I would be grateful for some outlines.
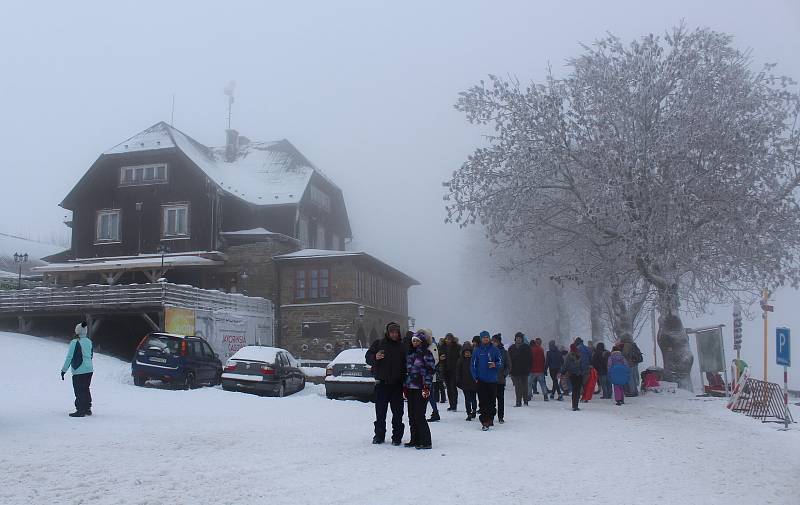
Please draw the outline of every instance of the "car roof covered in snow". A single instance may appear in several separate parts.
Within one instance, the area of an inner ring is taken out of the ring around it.
[[[241,348],[233,355],[228,359],[235,360],[246,360],[259,361],[267,363],[273,363],[275,360],[278,352],[288,352],[283,349],[274,347],[262,346],[246,346]]]
[[[341,352],[327,365],[330,366],[337,364],[366,364],[366,355],[367,349],[363,348],[355,348],[353,349],[348,349]]]

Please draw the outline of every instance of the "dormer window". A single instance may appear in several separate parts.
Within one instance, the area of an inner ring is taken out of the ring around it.
[[[159,164],[155,164],[131,166],[125,166],[120,168],[120,186],[126,186],[139,185],[162,184],[167,182],[167,177],[168,167],[164,162]]]
[[[327,194],[317,187],[311,184],[310,191],[310,198],[311,202],[319,208],[329,213],[331,208],[330,202],[330,198]]]

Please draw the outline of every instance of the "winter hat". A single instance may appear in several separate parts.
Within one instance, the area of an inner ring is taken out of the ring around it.
[[[502,343],[502,338],[500,333],[494,335],[490,338],[494,341],[497,341],[498,343]]]
[[[576,337],[575,341],[573,342],[577,345],[579,345],[583,344],[583,341],[581,337]]]
[[[515,335],[515,341],[518,338],[522,338],[524,341],[524,333],[520,332],[517,332]]]
[[[86,322],[82,322],[77,324],[74,330],[75,335],[80,336],[86,336],[87,334],[87,326]]]
[[[449,332],[445,335],[445,338],[451,337],[449,338],[455,338],[454,334]]]
[[[386,334],[388,337],[389,333],[393,330],[397,330],[399,333],[401,330],[399,325],[395,322],[389,322],[386,326]]]
[[[489,332],[485,330],[483,331],[481,331],[479,335],[481,337],[479,338],[489,337],[491,336]]]

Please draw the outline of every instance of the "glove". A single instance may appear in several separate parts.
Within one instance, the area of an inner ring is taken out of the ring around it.
[[[422,391],[422,395],[423,399],[428,399],[430,396],[430,389],[428,386],[424,386]]]
[[[66,379],[64,379],[65,377],[65,372],[63,371],[61,371],[61,377],[62,381]]]

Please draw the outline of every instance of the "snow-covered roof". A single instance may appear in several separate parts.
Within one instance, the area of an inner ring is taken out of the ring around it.
[[[162,256],[144,256],[124,259],[99,259],[95,261],[87,261],[63,263],[57,263],[36,267],[31,270],[38,272],[47,273],[45,272],[102,271],[139,270],[160,268],[162,264]],[[172,255],[164,257],[163,264],[165,268],[180,266],[207,266],[222,265],[223,262],[194,255]]]
[[[274,363],[276,358],[277,353],[284,350],[279,348],[264,346],[246,346],[241,348],[233,355],[228,359],[233,360],[248,360],[259,361],[267,363]]]
[[[29,260],[38,260],[44,257],[61,252],[64,248],[56,245],[40,242],[2,233],[0,233],[0,256],[5,257],[12,257],[16,253],[23,254],[27,253],[29,256]]]
[[[271,235],[277,234],[263,228],[254,228],[252,229],[242,230],[221,232],[220,234],[224,236],[248,236]]]
[[[332,250],[312,249],[304,249],[299,251],[280,255],[275,257],[282,259],[299,259],[325,257],[334,257],[355,256],[366,255],[366,253],[361,252]]]
[[[350,364],[366,364],[366,355],[367,349],[361,348],[356,348],[352,349],[348,349],[341,352],[330,362],[328,366],[332,366],[339,363]]]
[[[176,148],[182,152],[223,190],[250,203],[260,205],[299,204],[314,173],[318,174],[334,187],[339,188],[286,140],[270,142],[248,142],[239,146],[235,159],[227,161],[225,147],[211,148],[203,145],[182,132],[164,122],[160,122],[104,152],[104,156],[109,155],[140,151]]]
[[[129,152],[153,150],[157,149],[174,148],[176,146],[168,132],[164,127],[165,123],[158,123],[135,135],[106,151],[102,154],[116,154]]]
[[[346,257],[358,257],[363,258],[388,270],[405,279],[409,285],[419,285],[419,282],[401,271],[373,256],[365,252],[312,249],[304,249],[295,252],[274,256],[274,259],[278,261],[296,261],[314,259],[339,258]]]

